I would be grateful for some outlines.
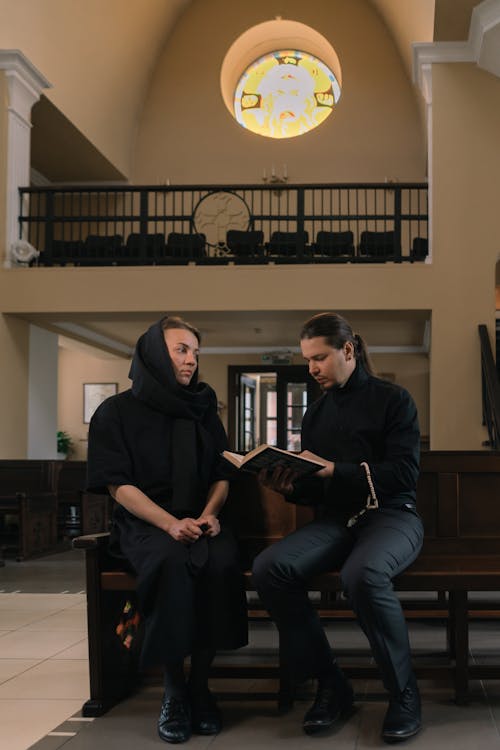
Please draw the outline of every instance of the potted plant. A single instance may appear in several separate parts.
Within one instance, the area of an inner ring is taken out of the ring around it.
[[[73,445],[71,436],[66,432],[61,430],[57,432],[57,448],[58,458],[65,459],[69,456],[72,450]]]

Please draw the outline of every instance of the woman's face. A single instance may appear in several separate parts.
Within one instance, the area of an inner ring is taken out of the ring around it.
[[[164,330],[164,338],[172,363],[176,380],[180,385],[188,386],[198,366],[199,346],[198,340],[194,334],[187,330],[183,329],[172,329]]]

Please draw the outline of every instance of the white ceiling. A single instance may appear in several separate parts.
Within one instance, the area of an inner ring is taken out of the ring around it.
[[[228,312],[200,311],[195,313],[176,310],[168,313],[182,316],[199,329],[202,335],[202,350],[208,353],[267,351],[281,348],[296,349],[299,343],[299,332],[309,313],[302,311],[252,311]],[[154,322],[164,315],[164,310],[156,313],[139,313],[124,315],[75,314],[70,317],[51,315],[35,315],[29,318],[32,323],[61,334],[61,346],[74,348],[81,345],[88,351],[90,346],[94,354],[101,352],[127,358],[131,356],[137,338]],[[429,311],[337,311],[346,316],[354,330],[365,338],[372,351],[426,351],[428,347],[428,325],[431,317]],[[310,315],[315,314],[318,310],[311,310]]]

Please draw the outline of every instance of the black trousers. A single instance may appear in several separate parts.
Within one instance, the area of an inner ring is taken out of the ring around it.
[[[404,690],[412,670],[407,626],[399,600],[393,589],[392,579],[417,558],[423,542],[423,527],[419,515],[414,510],[381,508],[366,512],[350,529],[341,520],[330,517],[312,522],[266,549],[255,559],[253,573],[254,582],[261,599],[279,628],[281,642],[293,676],[299,679],[319,676],[332,661],[332,652],[318,615],[308,597],[308,580],[314,575],[340,568],[343,589],[371,646],[373,655],[381,672],[385,687],[391,692]]]
[[[225,527],[216,537],[203,537],[190,546],[177,541],[161,530],[139,519],[130,517],[122,520],[120,527],[120,545],[122,552],[132,565],[138,576],[138,596],[140,609],[145,619],[145,632],[141,655],[141,668],[164,664],[181,659],[198,649],[235,649],[246,645],[248,638],[246,595],[236,542],[231,532]]]

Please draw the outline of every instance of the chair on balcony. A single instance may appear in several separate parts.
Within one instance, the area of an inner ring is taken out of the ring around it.
[[[420,261],[424,260],[428,255],[428,239],[421,237],[414,237],[412,247],[410,251],[410,261]]]
[[[155,263],[165,255],[165,235],[162,233],[140,234],[142,233],[131,233],[128,237],[125,245],[120,254],[119,265],[135,265]]]
[[[299,232],[288,232],[276,231],[271,234],[270,240],[267,244],[268,255],[276,262],[303,262],[310,259],[309,236],[307,231]]]
[[[266,262],[263,242],[264,238],[263,232],[259,230],[244,231],[240,230],[228,230],[226,237],[226,246],[235,257],[234,259],[236,263]]]
[[[349,230],[345,231],[322,231],[317,232],[316,241],[313,246],[314,260],[316,262],[323,260],[330,261],[334,259],[338,261],[349,261],[354,255],[354,241],[353,232]]]
[[[389,260],[394,260],[401,257],[401,246],[396,240],[396,236],[394,231],[366,231],[361,232],[360,241],[358,248],[360,259],[365,259],[371,261],[378,261],[383,262]]]
[[[53,240],[50,244],[40,256],[39,261],[40,265],[55,265],[78,264],[82,255],[84,245],[83,241],[77,240]]]
[[[206,257],[206,236],[202,233],[182,233],[172,232],[168,234],[164,257],[157,262],[163,264],[180,264],[187,263],[192,260],[194,260]]]
[[[123,244],[123,238],[120,234],[110,235],[97,235],[89,234],[84,242],[79,265],[86,266],[101,265],[105,266],[115,264]]]

